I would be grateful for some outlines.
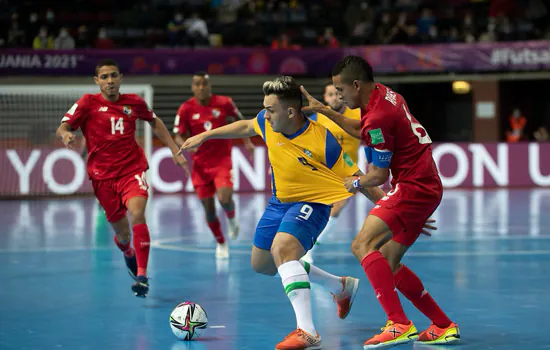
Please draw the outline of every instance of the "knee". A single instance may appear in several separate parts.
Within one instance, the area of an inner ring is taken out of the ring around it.
[[[132,225],[142,224],[146,222],[145,217],[145,208],[135,208],[137,209],[133,209],[129,210],[130,216],[130,220]]]
[[[259,263],[253,260],[251,262],[252,269],[257,273],[269,276],[275,276],[277,272],[277,268],[273,265],[271,264]]]
[[[232,197],[231,193],[220,193],[222,194],[218,194],[218,200],[222,207],[226,207],[231,206],[232,202]]]
[[[361,232],[353,239],[351,246],[351,250],[354,255],[360,260],[365,256],[373,251],[378,250],[376,242],[377,242],[377,237],[373,237],[372,235],[368,235]]]
[[[115,232],[115,234],[119,242],[124,243],[129,241],[131,236],[129,228],[125,228],[127,229],[123,229],[118,232]]]

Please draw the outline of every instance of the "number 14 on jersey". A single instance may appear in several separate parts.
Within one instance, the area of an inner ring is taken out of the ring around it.
[[[113,135],[118,131],[121,133],[119,134],[123,134],[124,130],[124,127],[123,118],[118,118],[118,121],[115,117],[111,117],[110,119],[111,123],[111,131]]]

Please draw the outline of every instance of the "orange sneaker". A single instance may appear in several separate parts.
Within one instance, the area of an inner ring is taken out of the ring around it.
[[[449,344],[456,343],[460,341],[460,333],[458,325],[455,323],[451,323],[447,328],[441,328],[433,324],[424,331],[420,333],[418,341],[424,344],[431,344],[435,345],[442,344]]]
[[[292,332],[281,342],[276,346],[275,350],[321,350],[321,339],[319,335],[314,336],[306,332],[301,329],[297,329]]]
[[[342,289],[340,293],[336,294],[332,294],[334,302],[337,304],[337,309],[339,318],[344,319],[346,318],[350,311],[355,297],[357,293],[359,286],[359,279],[351,277],[341,277]]]
[[[407,324],[399,324],[389,320],[386,325],[382,330],[382,333],[375,335],[363,344],[363,350],[372,349],[387,349],[402,344],[411,342],[418,339],[418,333],[416,328],[411,321]]]

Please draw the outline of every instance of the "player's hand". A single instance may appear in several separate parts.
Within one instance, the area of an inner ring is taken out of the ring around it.
[[[351,193],[356,193],[358,189],[359,188],[354,187],[353,183],[356,179],[357,177],[355,176],[353,177],[346,177],[344,180],[344,186],[345,186],[347,191]]]
[[[204,133],[198,135],[190,137],[191,138],[186,139],[182,146],[180,148],[178,155],[181,155],[183,151],[188,150],[191,152],[194,152],[190,150],[192,150],[196,151],[196,147],[197,149],[205,140],[205,138]]]
[[[186,158],[179,152],[173,155],[173,157],[174,163],[178,166],[182,167],[188,176],[190,176],[190,172],[188,163]]]
[[[303,106],[302,111],[307,112],[317,112],[322,110],[326,107],[322,103],[310,95],[307,91],[303,86],[299,86],[301,91],[304,96],[308,101],[309,106],[304,107]]]
[[[432,236],[432,233],[428,230],[433,230],[433,231],[437,230],[437,227],[435,225],[431,225],[436,222],[436,221],[437,220],[429,218],[424,225],[422,230],[421,233],[428,236]]]
[[[66,132],[63,136],[62,141],[65,146],[69,149],[74,150],[75,143],[76,139],[76,136],[71,132]]]

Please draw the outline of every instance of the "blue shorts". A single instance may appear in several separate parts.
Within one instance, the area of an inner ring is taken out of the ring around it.
[[[318,203],[299,202],[287,203],[281,203],[276,197],[272,197],[256,228],[254,239],[254,244],[257,248],[265,250],[270,250],[275,236],[278,232],[284,232],[292,235],[300,241],[306,251],[310,250],[325,227],[330,216],[331,206]]]

